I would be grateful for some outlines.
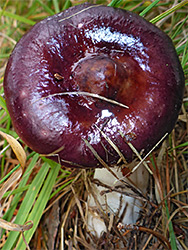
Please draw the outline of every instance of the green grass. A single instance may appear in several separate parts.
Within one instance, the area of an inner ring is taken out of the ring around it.
[[[34,152],[32,152],[21,142],[27,154],[27,167],[23,170],[23,175],[17,186],[11,191],[7,191],[4,195],[1,205],[9,203],[9,206],[5,206],[3,211],[0,210],[3,219],[10,222],[14,217],[14,223],[23,224],[30,220],[35,224],[31,229],[24,233],[28,245],[33,237],[41,220],[44,211],[47,205],[62,192],[68,186],[75,180],[73,179],[67,180],[72,172],[61,168],[58,164],[42,158]],[[14,0],[3,0],[0,4],[0,29],[0,59],[0,130],[11,135],[17,139],[17,135],[13,129],[10,117],[8,113],[3,93],[3,80],[6,63],[17,41],[37,22],[50,15],[57,13],[83,1],[57,0],[48,1],[46,0],[34,0],[30,1]],[[122,8],[136,12],[151,22],[156,24],[168,34],[172,38],[178,54],[185,74],[186,82],[186,87],[188,84],[188,28],[186,25],[188,19],[187,15],[188,1],[181,1],[174,5],[175,1],[141,1],[119,0],[105,1],[94,1],[99,4],[105,4],[110,6]],[[187,152],[188,142],[186,123],[180,120],[176,127],[176,144],[174,148],[172,144],[173,137],[169,137],[172,146],[167,155],[169,156],[171,166],[176,159],[174,154],[175,150],[180,157],[177,162],[179,169],[180,177],[183,173],[188,171],[186,167],[187,162],[184,151]],[[1,178],[0,183],[1,187],[8,179],[20,166],[6,141],[1,140],[1,167],[0,172]],[[26,246],[19,232],[7,232],[2,230],[1,235],[2,240],[1,242],[3,250],[12,249],[17,245],[17,250],[25,249]],[[173,250],[177,249],[178,237],[174,231],[173,221],[169,223],[169,240]],[[186,88],[182,111],[185,116],[188,104],[187,89]],[[166,219],[168,220],[173,211],[170,211],[165,199]],[[187,184],[187,179],[179,179],[179,184],[182,189],[185,187],[185,181]],[[57,185],[62,178],[66,182],[57,187]],[[4,242],[3,238],[3,234],[8,237]],[[170,188],[175,188],[172,182]]]

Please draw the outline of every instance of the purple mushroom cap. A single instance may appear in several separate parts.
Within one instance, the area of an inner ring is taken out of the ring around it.
[[[146,153],[150,151],[154,146],[166,133],[170,133],[176,123],[182,102],[185,82],[182,68],[172,42],[167,35],[155,26],[136,14],[125,10],[104,6],[85,3],[72,7],[65,11],[45,19],[33,26],[30,31],[21,38],[14,49],[7,64],[4,81],[4,88],[6,101],[13,125],[20,138],[32,149],[38,153],[47,155],[56,161],[69,167],[101,167],[100,161],[96,158],[96,154],[110,166],[116,165],[120,157],[110,142],[114,144],[125,157],[128,162],[132,161],[134,154],[127,142],[131,143],[137,150]]]

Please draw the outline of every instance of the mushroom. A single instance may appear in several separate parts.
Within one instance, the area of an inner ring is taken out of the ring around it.
[[[65,11],[45,19],[33,26],[30,31],[21,38],[14,49],[7,64],[4,80],[4,88],[6,101],[13,125],[20,138],[32,149],[40,154],[44,154],[56,161],[68,167],[79,168],[99,168],[97,176],[103,176],[103,172],[108,175],[104,166],[110,167],[111,171],[116,171],[116,166],[126,165],[132,162],[135,157],[132,147],[145,156],[166,133],[170,133],[176,122],[181,106],[184,89],[184,77],[182,68],[171,40],[165,33],[136,14],[125,10],[99,5],[86,3],[69,8]],[[143,175],[138,172],[134,178],[147,183],[147,170],[142,166]],[[146,191],[146,184],[142,190]]]

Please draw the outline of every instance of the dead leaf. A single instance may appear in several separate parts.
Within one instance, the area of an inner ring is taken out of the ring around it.
[[[20,163],[22,167],[24,167],[26,162],[26,154],[23,148],[17,140],[13,137],[1,131],[0,130],[0,134],[4,139],[8,140],[7,141],[10,145],[16,156]]]
[[[14,185],[15,181],[16,183],[17,181],[21,176],[22,174],[22,170],[20,167],[19,169],[12,173],[10,177],[6,181],[0,189],[0,202],[3,196],[10,187]]]
[[[0,227],[6,230],[14,231],[23,232],[28,230],[32,228],[33,226],[33,222],[31,221],[26,222],[24,225],[17,224],[9,222],[6,221],[1,218],[0,219]],[[29,224],[29,225],[26,224],[30,223]]]

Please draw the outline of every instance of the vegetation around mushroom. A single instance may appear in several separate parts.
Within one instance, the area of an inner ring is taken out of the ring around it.
[[[18,137],[13,128],[9,117],[4,99],[3,86],[3,79],[6,63],[11,52],[16,43],[33,24],[68,7],[83,2],[81,1],[43,1],[39,0],[27,1],[3,1],[0,10],[1,29],[0,38],[0,104],[1,158],[1,166],[0,195],[1,199],[0,216],[1,237],[0,248],[5,249],[11,249],[15,246],[19,249],[44,249],[56,249],[62,244],[68,249],[116,249],[123,244],[128,249],[151,249],[185,249],[188,244],[188,226],[187,163],[188,159],[187,154],[188,141],[187,132],[187,110],[188,98],[187,94],[188,74],[188,38],[187,21],[188,1],[156,1],[152,2],[148,1],[92,1],[96,3],[101,3],[122,8],[136,12],[162,29],[172,38],[181,62],[186,78],[186,89],[182,107],[176,127],[159,148],[155,149],[146,160],[147,165],[152,173],[147,197],[142,197],[145,205],[138,221],[135,225],[124,225],[115,218],[105,216],[105,211],[98,210],[104,217],[108,230],[100,239],[94,239],[93,235],[88,233],[87,222],[88,207],[87,202],[88,193],[92,192],[91,187],[93,171],[89,170],[67,169],[31,151]],[[130,186],[130,195],[140,196],[139,192]],[[24,151],[17,144],[18,140],[23,147]],[[7,134],[12,136],[10,140]],[[88,240],[89,235],[92,240]]]

